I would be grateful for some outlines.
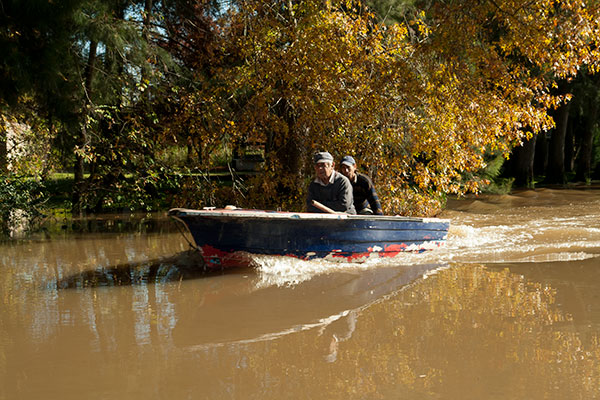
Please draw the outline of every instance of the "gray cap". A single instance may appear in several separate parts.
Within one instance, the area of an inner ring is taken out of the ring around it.
[[[348,155],[342,158],[341,164],[344,164],[350,166],[354,166],[356,163],[353,157]]]
[[[324,163],[326,162],[333,163],[333,159],[332,155],[328,152],[319,152],[314,155],[314,162],[315,164],[320,163]]]

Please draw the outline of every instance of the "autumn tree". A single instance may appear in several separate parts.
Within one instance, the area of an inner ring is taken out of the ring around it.
[[[225,116],[227,121],[200,140],[207,143],[238,138],[265,142],[267,161],[262,175],[253,183],[254,193],[246,200],[263,207],[301,207],[304,187],[312,174],[311,153],[325,148],[340,157],[347,152],[357,157],[361,168],[368,169],[381,190],[388,212],[431,214],[439,211],[442,194],[477,191],[481,182],[476,172],[485,166],[485,154],[498,153],[508,156],[511,149],[536,133],[550,129],[554,124],[547,112],[568,98],[551,92],[555,79],[572,77],[584,63],[594,69],[597,9],[585,4],[513,1],[491,2],[397,2],[394,16],[370,13],[362,2],[342,1],[245,1],[230,10],[222,25],[223,52],[231,58],[218,72],[218,84],[189,98],[187,118],[197,118],[196,107],[206,110],[206,104],[219,104],[217,116]]]
[[[299,209],[303,206],[304,191],[313,174],[311,156],[316,150],[330,150],[337,159],[350,153],[374,179],[388,213],[431,215],[440,211],[445,193],[461,194],[479,190],[486,161],[500,154],[508,157],[514,147],[555,126],[548,111],[566,105],[571,93],[555,91],[558,80],[568,82],[584,65],[592,75],[597,68],[599,10],[596,2],[508,1],[307,0],[242,0],[226,4],[216,0],[125,1],[72,0],[62,3],[37,1],[21,9],[15,1],[3,2],[0,18],[5,28],[0,34],[0,46],[6,61],[0,68],[0,107],[14,113],[26,93],[35,106],[35,113],[46,120],[76,174],[75,211],[115,206],[118,198],[138,196],[137,205],[146,208],[175,170],[158,156],[172,146],[185,146],[199,168],[209,171],[215,150],[252,142],[264,145],[266,163],[258,176],[248,181],[237,204],[254,207]]]
[[[519,184],[531,186],[535,142],[529,142],[530,138],[555,126],[551,131],[548,166],[543,172],[548,182],[565,183],[565,158],[567,127],[570,92],[568,81],[577,74],[581,65],[588,65],[595,71],[597,60],[597,36],[598,6],[594,2],[573,4],[567,3],[538,2],[534,4],[517,2],[485,3],[478,6],[466,6],[463,13],[471,19],[481,10],[485,12],[471,22],[463,19],[464,24],[470,24],[473,30],[483,32],[478,27],[483,27],[489,32],[485,44],[491,53],[500,57],[501,64],[483,64],[492,71],[498,71],[498,66],[510,73],[511,79],[515,78],[514,83],[530,96],[530,102],[544,112],[554,116],[553,124],[540,129],[524,124],[519,129],[531,132],[521,136],[514,144],[524,143],[524,147],[515,150],[512,155],[516,162],[510,162]],[[456,8],[450,3],[442,7],[446,15],[440,15],[442,20],[450,20]],[[467,48],[473,41],[468,41],[468,35],[463,35]],[[495,82],[496,77],[490,76],[490,82]],[[458,32],[462,31],[459,26],[455,26]],[[540,153],[540,162],[545,156]],[[482,45],[477,41],[476,46]]]

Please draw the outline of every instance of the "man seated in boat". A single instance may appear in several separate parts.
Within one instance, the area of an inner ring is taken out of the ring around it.
[[[353,202],[352,190],[352,186],[347,178],[334,169],[335,165],[332,155],[328,152],[319,152],[314,155],[314,165],[316,176],[314,181],[309,184],[306,203],[308,212],[342,212],[350,214],[356,214]]]
[[[351,183],[353,190],[354,206],[358,214],[369,215],[375,214],[378,215],[383,215],[382,207],[371,179],[367,175],[357,172],[356,162],[352,156],[348,155],[344,157],[343,156],[340,167],[340,171],[344,176],[348,178]]]

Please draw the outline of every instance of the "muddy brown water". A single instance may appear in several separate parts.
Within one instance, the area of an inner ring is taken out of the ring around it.
[[[600,189],[539,190],[450,201],[444,217],[452,219],[449,239],[445,249],[360,265],[302,261],[257,256],[255,268],[205,274],[198,268],[199,260],[175,225],[163,216],[153,216],[151,224],[118,230],[105,228],[0,242],[0,399],[482,399],[600,399]]]

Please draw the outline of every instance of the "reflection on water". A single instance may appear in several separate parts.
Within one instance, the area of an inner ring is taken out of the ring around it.
[[[227,293],[224,297],[221,292],[208,298],[204,295],[196,302],[182,306],[181,312],[188,316],[174,330],[173,337],[178,345],[196,349],[202,349],[234,343],[249,343],[270,340],[286,335],[316,328],[321,329],[336,321],[345,319],[349,315],[355,316],[359,311],[385,296],[405,288],[428,272],[439,269],[438,265],[421,265],[412,267],[400,266],[378,270],[348,270],[343,272],[323,274],[293,286],[277,286],[263,287],[263,281],[257,276],[248,276],[243,286],[238,284],[235,293]],[[197,330],[198,325],[206,328]],[[235,320],[230,317],[236,315]]]
[[[17,219],[15,226],[9,227],[9,236],[18,239],[56,239],[67,235],[71,237],[90,234],[125,233],[167,233],[172,232],[178,227],[167,217],[166,213],[148,213],[146,214],[106,214],[84,218],[62,218],[55,216],[49,216],[31,224],[24,216]],[[3,236],[0,231],[0,241],[6,241],[9,237]]]
[[[104,286],[140,285],[151,283],[165,283],[214,275],[221,272],[214,271],[208,272],[205,267],[204,261],[200,252],[196,250],[189,250],[184,252],[178,253],[174,256],[140,262],[127,263],[115,266],[102,267],[92,270],[83,271],[57,280],[56,285],[58,289],[95,287]]]
[[[539,191],[452,202],[445,216],[453,219],[449,242],[445,250],[358,265],[257,257],[254,268],[204,274],[201,261],[173,226],[162,223],[128,231],[67,234],[0,244],[0,399],[76,398],[97,399],[239,399],[303,398],[360,399],[591,399],[600,397],[600,268],[600,196],[598,191]]]

